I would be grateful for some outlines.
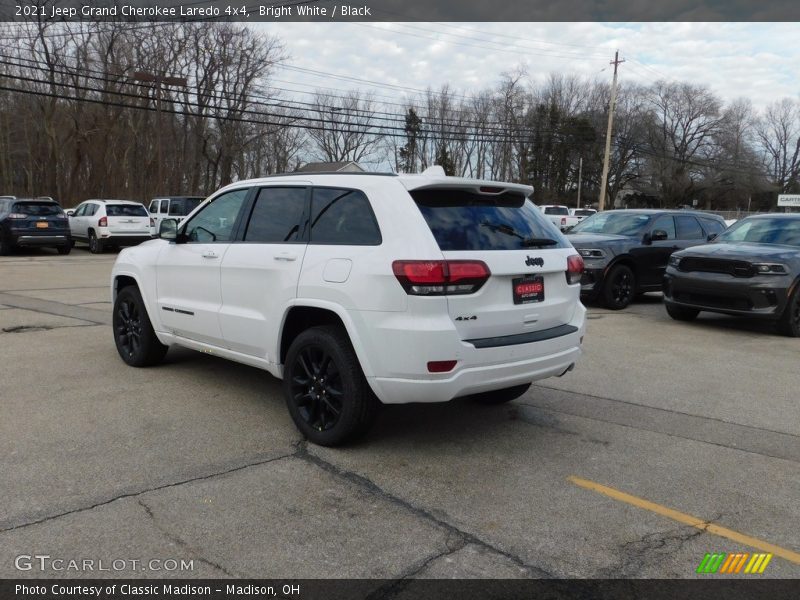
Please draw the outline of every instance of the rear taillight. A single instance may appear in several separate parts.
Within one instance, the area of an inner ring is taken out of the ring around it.
[[[580,283],[582,275],[584,271],[584,262],[580,255],[575,254],[567,257],[567,267],[566,276],[568,284],[575,284]]]
[[[107,227],[107,217],[104,216],[99,219],[98,224],[99,227]]]
[[[438,296],[474,293],[481,288],[491,275],[488,267],[483,261],[459,260],[413,260],[411,261],[394,261],[392,265],[393,271],[404,290],[411,295]]]
[[[19,213],[10,213],[8,216],[9,219],[25,219],[27,218],[27,214]]]
[[[155,221],[153,217],[150,217],[149,221],[150,223],[150,227],[154,227],[155,225]]]
[[[561,220],[561,225],[566,225],[567,223],[567,219],[566,217],[562,217]]]
[[[427,364],[428,371],[431,373],[438,373],[449,372],[457,365],[457,360],[445,360],[443,361],[429,361]]]

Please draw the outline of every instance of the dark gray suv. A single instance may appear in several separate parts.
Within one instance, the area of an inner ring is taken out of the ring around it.
[[[584,259],[585,269],[581,284],[581,296],[588,300],[599,300],[608,308],[618,310],[627,307],[637,294],[653,291],[660,291],[668,259],[673,252],[692,246],[702,244],[725,229],[725,221],[717,215],[697,211],[675,210],[615,210],[600,212],[580,222],[568,234],[568,239]]]
[[[672,254],[665,276],[664,288],[666,310],[673,319],[686,321],[695,319],[700,311],[755,317],[775,321],[783,334],[796,337],[800,335],[800,214],[765,214],[745,218],[736,223],[709,244],[694,247]]]

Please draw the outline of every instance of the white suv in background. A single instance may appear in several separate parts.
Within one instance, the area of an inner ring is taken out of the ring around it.
[[[108,247],[119,248],[125,246],[131,246],[152,239],[152,228],[154,223],[147,210],[141,203],[123,200],[106,200],[92,199],[82,203],[73,210],[67,211],[73,241],[82,241],[88,243],[90,252],[101,253]]]
[[[530,186],[446,177],[438,167],[419,175],[339,174],[294,174],[237,182],[216,192],[182,222],[163,220],[159,239],[121,252],[112,271],[113,333],[118,353],[127,364],[139,367],[159,363],[170,345],[180,345],[264,369],[282,381],[288,409],[300,431],[312,442],[335,446],[367,429],[380,403],[439,402],[468,395],[489,403],[505,402],[523,395],[533,381],[567,373],[579,358],[585,329],[585,310],[579,300],[583,261],[565,238],[527,198],[533,192]]]
[[[149,211],[154,223],[154,233],[157,233],[160,226],[160,222],[165,218],[174,218],[179,221],[194,210],[204,199],[204,197],[192,196],[172,196],[156,198],[150,202]]]

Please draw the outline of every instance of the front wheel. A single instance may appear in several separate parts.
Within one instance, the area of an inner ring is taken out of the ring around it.
[[[625,265],[616,265],[611,270],[606,277],[603,285],[603,289],[601,294],[604,306],[612,310],[620,310],[626,308],[632,301],[635,295],[636,287],[635,275],[631,269]]]
[[[472,396],[477,402],[488,405],[493,405],[505,403],[517,399],[527,392],[531,385],[530,383],[502,389],[479,393]]]
[[[800,337],[800,287],[794,291],[781,317],[778,322],[778,329],[781,334],[791,337]]]
[[[283,376],[284,392],[289,412],[297,427],[306,438],[318,445],[335,446],[349,441],[367,430],[374,419],[379,401],[374,396],[364,376],[354,350],[347,336],[340,327],[323,326],[311,328],[301,333],[291,344],[286,357]]]
[[[672,319],[680,321],[693,321],[698,315],[700,311],[696,309],[680,306],[668,303],[666,303],[665,306],[667,312]]]
[[[160,362],[169,348],[161,343],[155,334],[139,290],[134,286],[127,286],[120,291],[114,303],[112,323],[115,343],[120,356],[129,366],[142,367],[154,365]]]

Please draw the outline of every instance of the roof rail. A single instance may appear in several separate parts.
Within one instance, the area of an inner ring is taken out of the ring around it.
[[[16,196],[10,195],[0,195],[0,199],[5,199],[16,200],[17,198]]]
[[[55,202],[55,201],[52,197],[48,196],[39,196],[34,199],[39,200],[47,200]]]

